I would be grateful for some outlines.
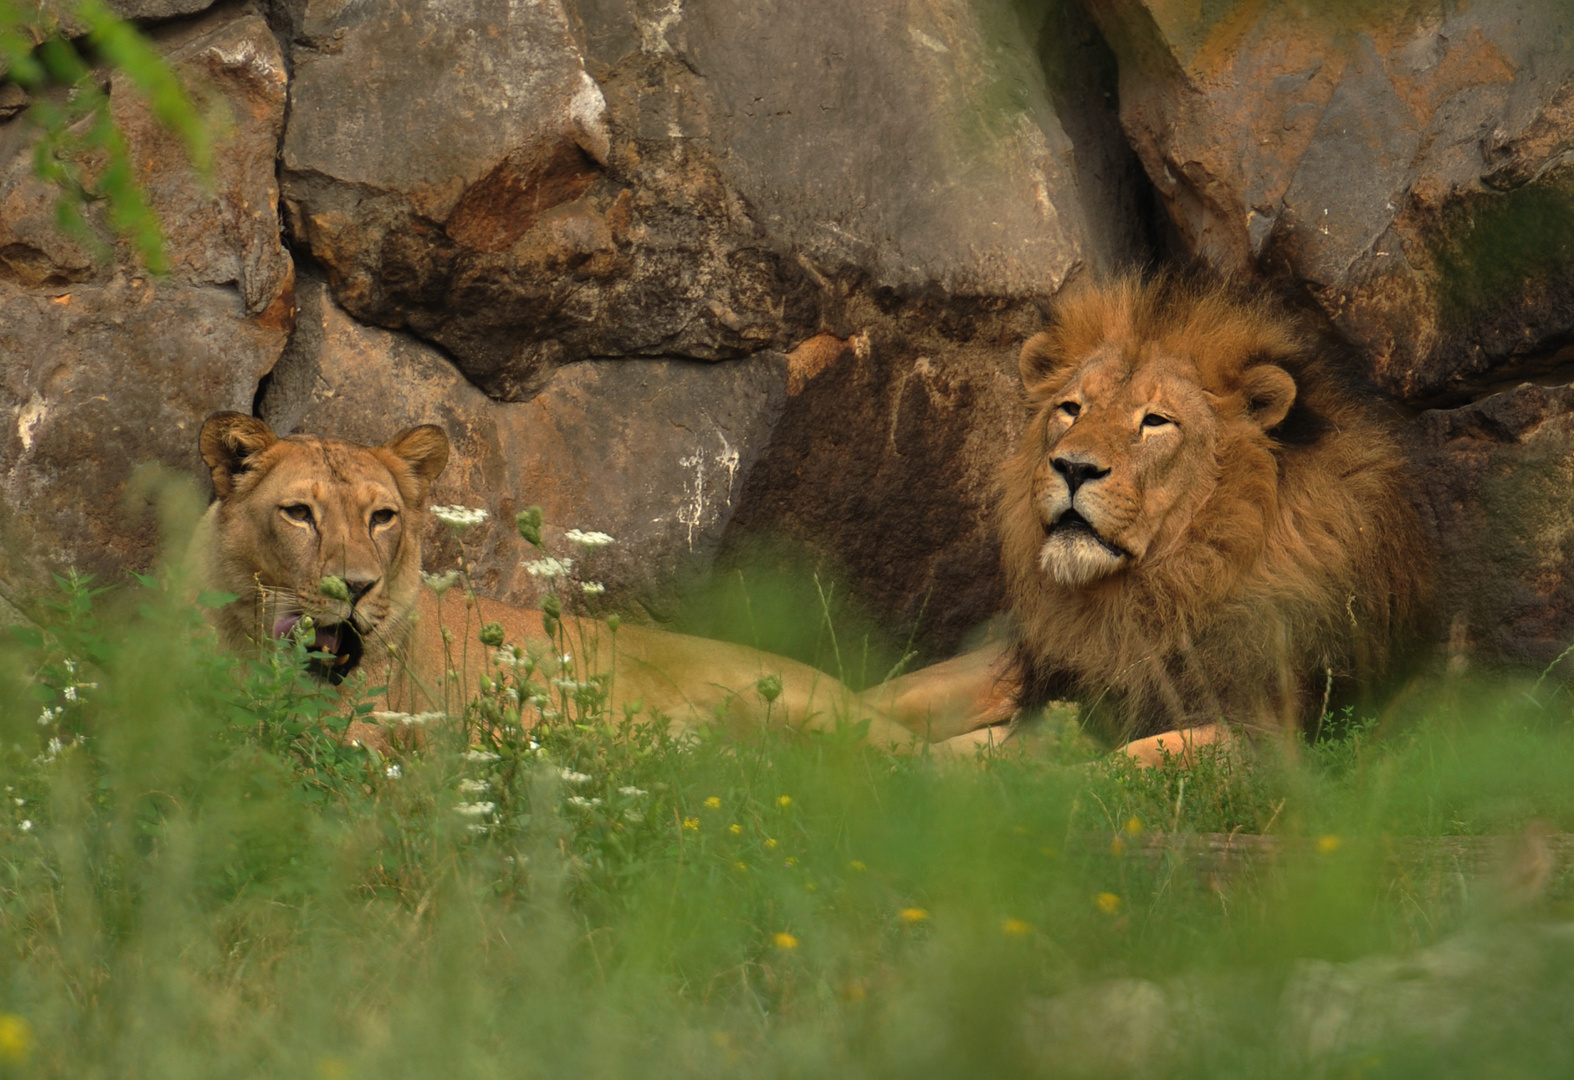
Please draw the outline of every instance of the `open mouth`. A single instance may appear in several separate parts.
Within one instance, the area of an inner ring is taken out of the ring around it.
[[[361,634],[352,624],[345,622],[315,624],[309,649],[314,655],[309,665],[310,673],[337,686],[360,663],[364,650]],[[274,623],[273,632],[274,639],[282,639],[293,632],[303,616],[295,614],[282,617]]]

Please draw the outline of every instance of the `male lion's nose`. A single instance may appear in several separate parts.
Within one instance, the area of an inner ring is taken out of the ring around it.
[[[1052,466],[1064,479],[1071,495],[1074,495],[1081,485],[1090,480],[1096,480],[1108,475],[1110,471],[1108,468],[1102,468],[1090,462],[1076,461],[1066,458],[1056,458],[1051,461]]]
[[[371,580],[347,580],[346,585],[349,593],[352,607],[360,601],[377,583],[379,579]]]

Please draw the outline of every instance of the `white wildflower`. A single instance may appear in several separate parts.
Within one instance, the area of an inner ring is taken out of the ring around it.
[[[565,531],[564,538],[570,542],[575,543],[587,548],[594,548],[607,546],[616,542],[614,538],[603,532],[584,532],[576,528]]]
[[[489,781],[483,779],[479,780],[473,779],[461,779],[458,783],[458,789],[462,794],[477,795],[483,794],[490,790],[491,785]]]
[[[69,674],[74,675],[76,671],[76,663],[70,658],[63,659],[63,664]]]
[[[436,711],[413,714],[403,712],[383,711],[374,711],[370,715],[373,720],[386,725],[399,725],[403,724],[418,725],[424,725],[434,720],[444,719],[447,715],[441,711]]]
[[[560,776],[565,783],[579,785],[590,781],[594,778],[591,775],[575,771],[569,768],[564,768],[560,770]]]
[[[473,762],[491,762],[500,760],[500,756],[496,753],[472,749],[466,752],[463,756],[465,760]]]
[[[20,825],[20,829],[25,832],[33,830],[34,824],[32,820],[23,820]]]
[[[566,803],[581,809],[587,809],[602,805],[602,800],[599,798],[586,798],[578,795],[568,796]]]
[[[604,594],[606,590],[605,584],[598,582],[586,581],[580,583],[580,588],[583,593],[588,596],[595,596]]]
[[[486,824],[481,824],[473,823],[466,826],[467,831],[473,834],[479,834],[483,835],[491,831],[491,826]]]
[[[20,807],[26,804],[26,799],[19,797],[14,797],[13,800],[16,806]]]
[[[632,797],[641,797],[649,794],[648,792],[635,786],[623,786],[618,789],[619,793],[625,796]]]
[[[64,745],[58,737],[52,737],[47,744],[48,757],[52,758],[56,756],[64,749]]]
[[[569,576],[572,570],[574,560],[569,558],[548,557],[524,563],[524,568],[532,577],[559,578],[565,578]]]
[[[624,810],[622,815],[625,820],[634,823],[641,823],[646,820],[645,816],[642,812],[630,808]]]
[[[75,703],[78,699],[78,688],[74,685],[69,685],[64,688],[64,696],[67,702]]]
[[[509,687],[504,690],[503,697],[511,704],[517,705],[521,699],[518,690],[513,687]]]
[[[460,571],[451,569],[441,574],[431,574],[424,571],[419,572],[421,581],[439,595],[451,588],[460,578]]]
[[[432,515],[458,533],[462,533],[469,528],[485,521],[489,515],[485,509],[477,508],[469,508],[457,505],[435,506],[431,508]]]
[[[540,751],[540,744],[534,740],[528,740],[528,748],[532,751]]]
[[[573,692],[577,692],[586,689],[590,684],[577,681],[572,679],[556,677],[550,680],[553,686],[559,689]]]
[[[557,658],[560,665],[568,665],[572,663],[573,659],[572,655],[568,653],[564,653]]]
[[[462,803],[456,804],[454,808],[455,812],[464,816],[478,817],[490,815],[495,809],[495,802],[485,801],[487,802]]]
[[[51,708],[46,706],[42,711],[37,721],[40,726],[47,726],[55,720],[60,715],[63,710],[60,708]]]
[[[390,765],[385,769],[384,774],[386,778],[392,780],[402,778],[402,770],[400,765],[396,763]]]

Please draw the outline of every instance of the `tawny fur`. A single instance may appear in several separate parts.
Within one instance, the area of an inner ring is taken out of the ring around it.
[[[1131,277],[1077,291],[1060,302],[1047,329],[1026,343],[1020,363],[1030,422],[1002,472],[999,522],[1010,595],[1020,634],[1015,667],[1019,705],[1068,696],[1089,706],[1108,734],[1129,739],[1223,719],[1250,726],[1307,723],[1319,717],[1329,689],[1366,686],[1383,673],[1427,594],[1430,560],[1412,503],[1403,455],[1382,419],[1338,385],[1327,340],[1313,323],[1234,284]],[[1087,458],[1111,470],[1082,493],[1099,491],[1114,534],[1136,536],[1132,556],[1104,575],[1077,585],[1080,564],[1060,576],[1048,569],[1046,506],[1065,499],[1052,465],[1074,433]],[[1146,484],[1137,461],[1149,436],[1184,440],[1171,473]],[[1136,405],[1138,411],[1089,407],[1070,417],[1066,393],[1086,389],[1092,372],[1107,399]],[[1142,411],[1193,411],[1174,430],[1142,428]]]
[[[556,671],[540,612],[466,595],[456,587],[441,600],[421,583],[421,534],[427,522],[427,491],[447,463],[448,441],[442,430],[431,425],[410,429],[378,447],[301,434],[280,439],[260,419],[222,412],[205,422],[200,443],[218,494],[193,539],[191,562],[204,587],[236,594],[239,599],[210,614],[224,644],[236,652],[251,652],[258,640],[287,631],[296,615],[306,615],[336,643],[347,640],[353,623],[360,649],[333,672],[364,669],[370,685],[387,685],[384,708],[403,712],[462,711],[482,674],[497,674],[475,634],[486,621],[503,624],[506,641],[543,652],[545,669]],[[803,664],[745,647],[625,624],[614,637],[601,621],[567,616],[562,620],[578,677],[610,672],[612,715],[627,707],[665,715],[677,729],[721,721],[744,728],[764,721],[824,729],[843,719],[868,719],[870,739],[880,745],[909,745],[912,736],[860,701],[836,680]],[[329,574],[366,590],[353,604],[321,595],[319,582]],[[767,706],[755,687],[768,674],[781,680],[780,696]]]

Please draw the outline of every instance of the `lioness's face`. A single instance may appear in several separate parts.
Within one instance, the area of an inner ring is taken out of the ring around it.
[[[285,637],[311,617],[314,648],[334,656],[328,674],[339,678],[359,662],[366,642],[391,635],[413,604],[419,586],[420,552],[419,535],[427,486],[443,467],[449,450],[445,434],[435,427],[415,428],[379,448],[308,436],[275,437],[260,420],[222,413],[204,425],[203,446],[220,500],[215,541],[222,579],[242,597],[235,604],[250,608],[253,636]],[[324,578],[340,578],[345,591],[336,597],[323,592]]]
[[[1039,560],[1044,571],[1065,585],[1079,587],[1142,559],[1180,513],[1205,499],[1217,480],[1214,463],[1218,419],[1191,366],[1178,358],[1157,356],[1131,358],[1111,345],[1085,361],[1048,397],[1035,422],[1043,425],[1044,451],[1033,478],[1033,499],[1046,533]]]

